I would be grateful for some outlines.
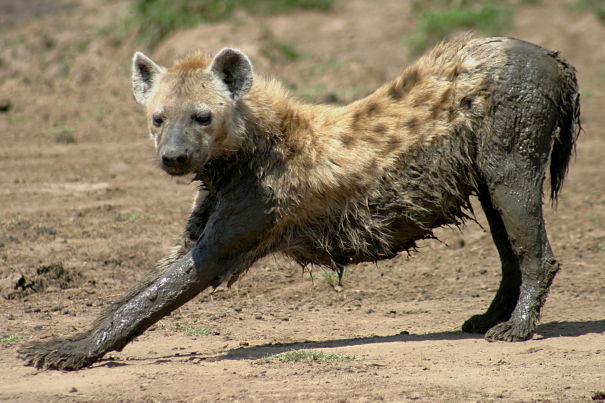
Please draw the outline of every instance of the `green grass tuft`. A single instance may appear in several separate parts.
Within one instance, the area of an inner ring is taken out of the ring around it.
[[[453,7],[453,1],[443,0],[435,0],[429,3],[438,8],[428,8],[425,2],[419,3],[413,8],[418,16],[417,28],[408,41],[412,52],[417,54],[445,39],[452,33],[471,30],[480,32],[485,35],[500,35],[512,20],[512,10],[489,0],[483,1],[463,1]]]
[[[196,337],[207,336],[211,334],[212,333],[210,329],[202,327],[198,328],[190,328],[186,329],[184,333],[188,336]]]
[[[262,358],[264,359],[260,360],[265,363],[273,363],[277,362],[288,363],[297,363],[302,362],[306,363],[315,362],[339,362],[356,360],[356,357],[352,355],[348,355],[331,353],[324,353],[319,351],[307,350],[294,350]]]
[[[0,345],[7,347],[8,347],[12,346],[16,344],[22,339],[20,336],[14,335],[10,335],[0,339]]]
[[[288,11],[294,9],[312,9],[327,10],[332,8],[334,0],[198,0],[194,1],[184,0],[137,0],[134,5],[132,18],[128,21],[128,25],[133,26],[138,32],[141,40],[150,46],[154,46],[165,37],[177,29],[189,27],[204,23],[220,21],[228,18],[239,8],[253,14],[271,14]]]
[[[199,327],[197,328],[181,324],[182,323],[177,323],[175,326],[175,330],[180,332],[188,336],[193,337],[198,337],[207,336],[212,334],[212,331],[210,329],[203,327]]]
[[[339,285],[339,280],[338,275],[334,271],[328,270],[323,270],[322,274],[323,278],[324,281],[331,287],[335,287]]]
[[[278,44],[278,48],[282,55],[289,61],[295,61],[299,59],[300,59],[300,55],[298,52],[292,45],[283,42]]]

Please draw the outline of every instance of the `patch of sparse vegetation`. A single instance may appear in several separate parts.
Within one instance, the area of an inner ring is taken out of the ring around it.
[[[333,353],[325,353],[320,351],[306,350],[294,350],[266,357],[260,360],[264,363],[273,363],[277,362],[288,363],[297,363],[301,362],[305,363],[316,362],[340,362],[356,360],[356,357],[352,355],[339,354]]]
[[[322,274],[324,282],[330,286],[331,287],[335,287],[339,285],[339,279],[337,273],[331,270],[323,270]]]
[[[413,11],[417,16],[417,26],[415,31],[409,39],[409,46],[411,51],[417,54],[434,45],[440,41],[448,38],[451,34],[462,31],[477,31],[485,35],[500,35],[512,20],[512,7],[503,5],[491,0],[415,0],[413,4]]]
[[[203,327],[192,327],[178,322],[175,326],[175,330],[180,332],[188,336],[193,337],[198,337],[207,336],[213,333],[210,329]]]
[[[53,130],[54,138],[55,142],[61,144],[74,144],[78,141],[75,136],[75,129],[65,126],[63,127],[56,128]]]
[[[253,14],[271,14],[288,11],[294,9],[310,9],[329,10],[333,5],[334,0],[199,0],[195,1],[183,0],[137,0],[134,5],[131,20],[127,23],[136,29],[142,41],[150,46],[154,46],[162,39],[177,29],[189,27],[204,23],[220,21],[229,18],[236,10],[241,9]]]
[[[0,338],[0,345],[5,346],[3,347],[8,347],[12,346],[16,344],[22,339],[20,336],[14,335],[11,335]]]
[[[13,217],[8,221],[8,228],[11,230],[26,230],[30,228],[31,226],[31,222],[26,218],[19,215],[17,215]]]
[[[602,0],[577,0],[576,4],[576,8],[582,10],[588,10],[594,14],[598,18],[601,23],[605,23],[605,2]]]

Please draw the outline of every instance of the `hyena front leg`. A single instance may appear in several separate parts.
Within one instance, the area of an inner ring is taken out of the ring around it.
[[[90,330],[70,338],[35,343],[21,348],[18,353],[28,364],[38,367],[68,370],[81,368],[91,365],[109,351],[119,351],[133,339],[159,320],[191,299],[209,286],[216,286],[230,273],[246,269],[258,256],[258,246],[271,225],[270,215],[266,214],[262,199],[251,187],[242,186],[243,194],[225,194],[218,196],[222,202],[210,214],[199,239],[190,251],[168,265],[165,270],[158,271],[117,301],[94,322]]]

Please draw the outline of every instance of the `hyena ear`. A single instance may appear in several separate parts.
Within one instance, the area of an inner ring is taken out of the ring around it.
[[[151,92],[154,83],[162,72],[163,73],[165,69],[154,62],[142,53],[140,52],[136,52],[133,57],[132,78],[133,94],[138,103],[145,105]]]
[[[246,94],[251,88],[253,81],[253,68],[249,59],[244,53],[239,50],[230,48],[224,48],[216,55],[211,64],[210,69],[220,80],[224,82],[231,94],[232,99],[236,101]]]

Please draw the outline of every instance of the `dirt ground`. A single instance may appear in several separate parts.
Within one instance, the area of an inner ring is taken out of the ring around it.
[[[22,365],[14,353],[20,342],[70,334],[87,326],[104,306],[139,280],[170,247],[184,223],[195,188],[188,181],[169,178],[155,166],[152,142],[148,140],[142,112],[133,101],[130,86],[130,57],[138,47],[133,37],[118,32],[129,2],[116,0],[6,2],[0,3],[0,292],[0,401],[218,400],[255,401],[548,400],[590,400],[605,395],[605,103],[605,27],[590,12],[574,10],[570,2],[548,1],[519,7],[509,34],[558,50],[578,69],[583,101],[583,133],[557,210],[546,207],[547,226],[553,248],[563,267],[555,280],[535,339],[521,343],[488,343],[479,336],[460,332],[462,321],[486,309],[499,283],[499,260],[478,204],[478,224],[469,224],[462,232],[449,229],[437,231],[442,242],[422,242],[419,254],[349,268],[341,290],[330,286],[332,278],[319,269],[304,273],[295,264],[277,256],[260,261],[233,288],[204,293],[145,333],[119,353],[111,353],[91,368],[75,372],[38,371]],[[151,55],[164,63],[197,47],[212,52],[229,44],[248,51],[259,73],[276,75],[304,99],[349,101],[364,95],[397,74],[410,59],[405,50],[405,39],[415,25],[407,1],[340,1],[333,12],[301,12],[253,18],[241,13],[225,23],[182,31],[166,39]],[[269,362],[264,357],[295,349],[352,355],[356,359],[319,362]],[[295,48],[296,58],[275,51],[282,43]]]

